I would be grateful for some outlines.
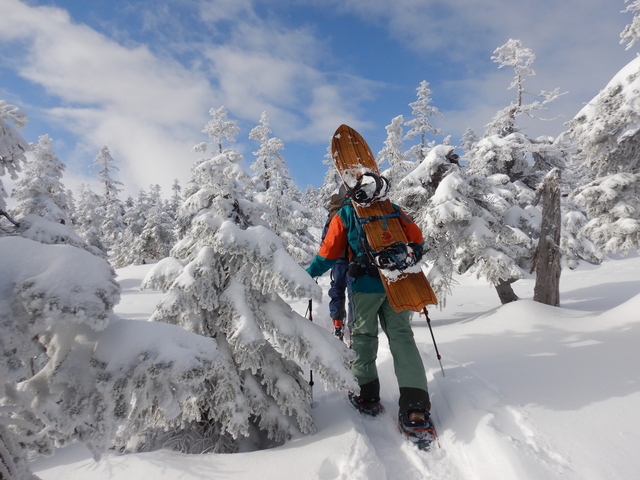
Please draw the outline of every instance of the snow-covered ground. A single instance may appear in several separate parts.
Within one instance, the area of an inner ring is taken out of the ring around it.
[[[401,438],[395,426],[397,390],[390,354],[383,340],[378,361],[386,414],[376,418],[365,418],[350,407],[343,393],[326,392],[318,382],[314,388],[314,414],[319,431],[315,435],[301,436],[273,450],[229,455],[184,455],[169,451],[123,455],[112,453],[95,462],[83,446],[74,445],[33,463],[34,472],[45,480],[126,480],[147,478],[156,480],[229,479],[237,480],[422,479],[455,480],[478,479],[553,479],[574,480],[640,478],[640,453],[640,257],[636,255],[608,260],[602,266],[582,265],[575,271],[564,270],[561,280],[561,309],[532,302],[534,279],[519,281],[514,287],[521,300],[501,307],[494,289],[470,276],[463,276],[444,309],[432,308],[430,313],[446,376],[442,376],[426,321],[415,315],[414,331],[428,371],[435,424],[439,432],[440,448],[428,453],[420,452]],[[118,273],[124,296],[115,311],[125,319],[147,320],[161,294],[138,291],[138,287],[149,266],[123,268]],[[314,320],[329,328],[328,309],[326,302],[315,306]],[[293,306],[304,315],[306,301]],[[327,289],[328,277],[323,277],[320,284]]]

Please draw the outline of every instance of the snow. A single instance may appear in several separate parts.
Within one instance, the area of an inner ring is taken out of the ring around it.
[[[471,275],[460,276],[445,309],[431,308],[430,315],[446,375],[442,376],[426,322],[415,314],[414,333],[428,371],[434,421],[439,432],[440,448],[428,453],[420,452],[401,438],[395,426],[397,388],[388,346],[382,341],[378,361],[386,413],[376,418],[366,418],[350,407],[343,393],[325,391],[316,382],[313,413],[318,430],[314,435],[300,436],[272,450],[233,454],[182,455],[168,450],[126,455],[110,452],[97,463],[81,444],[59,450],[54,457],[35,460],[31,467],[43,480],[114,480],[151,477],[155,480],[243,479],[360,479],[365,480],[435,478],[440,480],[549,479],[586,480],[636,478],[640,467],[640,375],[637,364],[640,335],[640,258],[637,254],[622,258],[609,258],[600,266],[581,263],[576,270],[564,270],[561,279],[561,308],[551,307],[531,301],[535,279],[527,278],[513,285],[521,300],[501,307],[494,289]],[[150,268],[149,264],[117,270],[123,298],[115,310],[119,317],[131,320],[147,320],[161,294],[139,291],[138,286]],[[314,321],[330,330],[327,296],[328,276],[318,280],[325,293],[322,303],[314,303]],[[308,302],[291,302],[297,311],[304,314]]]

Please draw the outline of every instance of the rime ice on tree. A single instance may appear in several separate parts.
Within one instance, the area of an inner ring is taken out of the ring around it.
[[[311,432],[315,428],[310,412],[310,389],[296,362],[307,363],[331,388],[357,388],[348,366],[349,350],[329,333],[292,311],[281,297],[318,299],[321,290],[287,252],[283,242],[260,218],[262,208],[245,195],[250,179],[239,164],[242,156],[228,149],[196,162],[192,169],[193,185],[179,212],[182,237],[168,258],[157,264],[144,281],[145,288],[161,288],[167,291],[152,319],[178,325],[188,330],[214,339],[223,356],[221,374],[210,378],[204,384],[207,391],[192,407],[201,417],[180,432],[169,432],[168,442],[190,451],[234,451],[239,437],[247,436],[259,445],[259,430],[273,441],[284,441],[296,431]],[[226,131],[217,129],[213,144],[218,147]],[[205,153],[206,143],[197,148]]]

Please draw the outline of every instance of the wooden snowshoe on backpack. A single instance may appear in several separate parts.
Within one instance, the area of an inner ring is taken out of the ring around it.
[[[354,130],[346,125],[341,125],[336,131],[332,140],[332,152],[333,160],[343,182],[352,193],[351,197],[353,205],[372,251],[380,254],[379,263],[388,268],[379,268],[382,280],[391,305],[397,311],[407,310],[422,311],[425,306],[437,303],[437,298],[419,264],[402,267],[394,267],[391,261],[382,263],[383,259],[397,259],[393,252],[398,250],[398,246],[407,245],[408,241],[400,221],[399,213],[385,195],[389,187],[388,182],[380,175],[374,156],[364,139]],[[405,248],[405,252],[411,252],[411,248]]]

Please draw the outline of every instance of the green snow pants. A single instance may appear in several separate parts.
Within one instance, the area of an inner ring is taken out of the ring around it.
[[[400,407],[402,412],[412,408],[429,409],[428,389],[425,369],[414,338],[410,323],[410,311],[394,312],[385,293],[374,293],[352,292],[352,299],[355,318],[352,333],[352,347],[356,354],[356,359],[353,363],[352,370],[360,386],[374,386],[378,384],[378,374],[376,364],[378,348],[378,321],[388,339],[393,360],[395,374],[400,388]]]

